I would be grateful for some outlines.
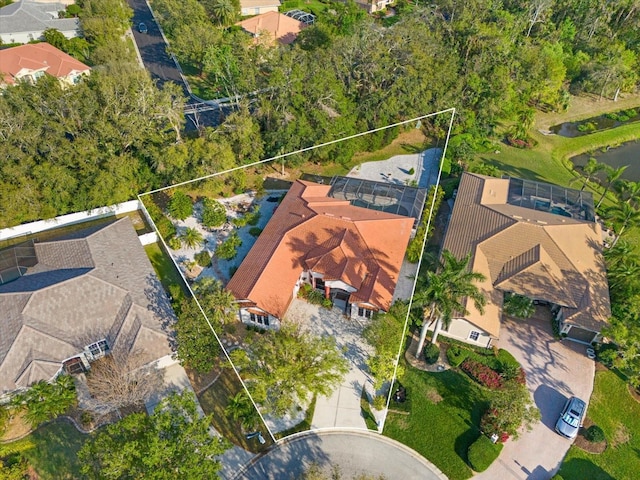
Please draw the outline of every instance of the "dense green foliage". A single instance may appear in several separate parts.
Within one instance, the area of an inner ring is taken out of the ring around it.
[[[405,322],[407,315],[407,305],[401,302],[395,302],[390,308],[388,313],[376,314],[364,330],[363,337],[368,343],[374,347],[374,354],[367,357],[367,365],[374,379],[374,387],[378,390],[387,382],[393,379],[395,368],[395,363],[400,350]],[[397,375],[402,376],[404,372],[404,364],[399,364]]]
[[[27,410],[26,418],[34,428],[45,422],[54,418],[66,412],[76,401],[75,384],[73,378],[67,375],[61,375],[56,378],[55,382],[51,383],[40,381],[34,384],[26,391],[17,395],[12,399],[12,403],[17,406],[24,405]]]
[[[117,423],[109,425],[97,433],[79,452],[79,458],[82,463],[82,473],[91,479],[147,478],[153,479],[198,478],[216,478],[222,464],[214,457],[223,453],[228,446],[225,441],[210,434],[211,417],[207,416],[200,417],[193,393],[186,392],[181,394],[174,393],[164,399],[151,416],[141,413],[131,414]]]
[[[505,314],[522,319],[530,318],[535,312],[535,306],[532,299],[521,295],[505,293],[504,298],[503,310]]]
[[[172,217],[179,220],[184,220],[188,217],[192,215],[193,211],[193,204],[191,198],[183,192],[178,190],[174,192],[169,202],[168,209],[169,212]]]
[[[605,441],[605,435],[603,431],[599,426],[595,425],[591,425],[585,432],[585,437],[589,442],[597,443]]]
[[[303,332],[294,325],[286,323],[277,331],[268,331],[261,335],[256,336],[247,348],[234,350],[231,355],[234,364],[240,371],[255,401],[263,408],[265,413],[272,415],[282,415],[293,410],[298,403],[307,404],[314,395],[329,395],[340,383],[349,368],[348,362],[336,345],[335,339],[329,336],[317,337]]]
[[[489,438],[482,434],[468,449],[468,457],[469,463],[473,470],[477,472],[483,472],[492,464],[499,455],[504,445],[500,443],[493,444]]]
[[[425,360],[427,364],[435,364],[438,360],[440,352],[439,346],[430,343],[425,346],[424,350],[424,354]]]
[[[227,218],[225,206],[218,201],[208,198],[204,198],[202,202],[202,224],[207,227],[218,227],[224,224]]]
[[[238,233],[234,231],[216,248],[215,253],[216,257],[225,260],[232,260],[237,254],[237,249],[242,245],[242,241]]]
[[[417,263],[421,257],[425,240],[425,235],[427,238],[432,235],[435,228],[435,219],[445,195],[444,189],[433,185],[429,190],[424,206],[420,225],[415,235],[410,241],[406,251],[407,260],[412,263]],[[429,223],[429,229],[427,232],[427,223]]]

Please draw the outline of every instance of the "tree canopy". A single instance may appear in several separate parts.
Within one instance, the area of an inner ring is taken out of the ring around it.
[[[83,446],[78,455],[82,465],[82,473],[91,479],[147,478],[158,480],[172,480],[176,478],[217,478],[221,465],[215,457],[223,453],[229,446],[225,440],[213,436],[210,431],[211,416],[199,416],[194,394],[187,391],[181,394],[173,393],[159,404],[150,417],[143,413],[133,413],[117,423],[109,425],[97,432],[90,441]]]

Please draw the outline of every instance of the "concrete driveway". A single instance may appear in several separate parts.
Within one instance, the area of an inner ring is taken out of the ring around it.
[[[554,426],[564,402],[570,395],[576,395],[588,402],[593,389],[594,369],[594,362],[586,357],[586,346],[569,341],[558,341],[553,338],[548,310],[544,307],[539,307],[535,318],[524,321],[508,320],[503,321],[500,336],[500,347],[510,351],[524,368],[527,376],[527,385],[541,414],[541,422],[535,425],[531,431],[522,433],[518,440],[507,442],[500,456],[488,470],[474,477],[481,480],[508,479],[547,480],[556,472],[572,442],[555,433]]]
[[[447,480],[437,468],[414,451],[395,441],[375,433],[367,432],[307,432],[281,441],[263,456],[257,458],[237,474],[235,480],[245,479],[249,480],[264,479],[284,480],[300,478],[313,462],[321,467],[326,474],[330,475],[332,468],[338,468],[343,478],[354,478],[358,475],[367,474],[377,478],[382,475],[385,479],[419,480]]]

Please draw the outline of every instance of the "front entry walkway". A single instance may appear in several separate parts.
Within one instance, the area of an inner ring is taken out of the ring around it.
[[[321,396],[317,398],[311,429],[333,428],[367,428],[361,412],[360,401],[363,387],[373,394],[373,388],[371,378],[367,372],[366,360],[373,350],[362,337],[362,333],[366,320],[358,321],[346,317],[337,309],[328,310],[299,299],[294,299],[286,316],[295,321],[301,321],[304,326],[315,335],[322,336],[330,336],[336,339],[338,347],[343,350],[345,355],[349,362],[350,369],[342,383],[329,397]]]
[[[554,432],[554,426],[564,403],[569,396],[574,395],[583,399],[588,403],[592,391],[595,370],[594,362],[586,357],[586,346],[570,341],[560,341],[553,338],[549,319],[544,307],[539,307],[537,318],[526,320],[504,320],[501,327],[500,338],[500,347],[509,351],[520,362],[526,373],[527,385],[537,406],[541,413],[541,422],[537,423],[531,431],[522,433],[518,440],[511,440],[507,442],[500,456],[488,470],[474,477],[479,480],[512,479],[525,480],[548,480],[559,467],[572,442]]]

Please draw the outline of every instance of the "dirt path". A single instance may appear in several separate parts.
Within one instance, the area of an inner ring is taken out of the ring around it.
[[[586,95],[572,96],[569,108],[566,112],[550,112],[546,113],[540,112],[536,113],[535,126],[536,129],[547,130],[552,126],[556,125],[563,122],[580,120],[605,113],[617,111],[640,106],[640,94],[625,94],[620,96],[617,102],[607,99],[599,100],[598,95]]]

